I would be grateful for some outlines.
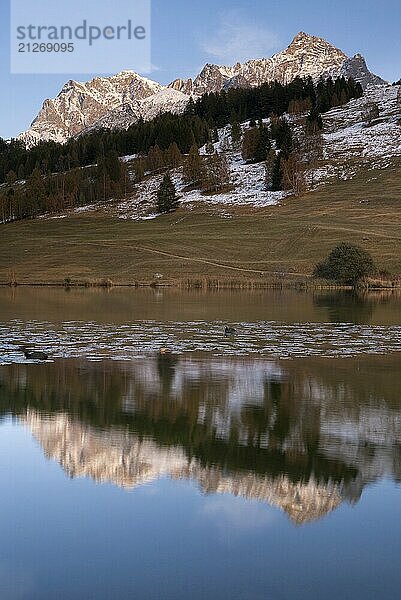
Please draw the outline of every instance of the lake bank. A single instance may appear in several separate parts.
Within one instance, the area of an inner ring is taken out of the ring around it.
[[[258,279],[220,279],[204,277],[197,279],[191,279],[185,278],[181,279],[165,280],[161,277],[156,275],[152,280],[144,281],[121,281],[117,283],[107,278],[98,280],[74,281],[69,278],[63,281],[42,281],[20,282],[15,280],[5,281],[0,281],[0,288],[15,288],[19,287],[26,288],[62,288],[68,291],[73,288],[94,289],[130,288],[137,289],[143,288],[166,289],[218,291],[223,290],[268,290],[329,291],[349,291],[370,292],[381,291],[391,293],[401,289],[401,279],[383,280],[374,279],[361,281],[356,286],[323,281],[310,276],[281,274],[276,276],[265,276]]]

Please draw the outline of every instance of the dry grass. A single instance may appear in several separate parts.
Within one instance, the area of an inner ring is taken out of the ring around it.
[[[280,283],[290,275],[292,280],[306,283],[314,266],[340,241],[358,243],[371,252],[380,268],[393,273],[401,273],[401,172],[399,165],[382,171],[363,172],[352,181],[342,181],[302,197],[287,199],[282,206],[260,209],[230,208],[232,219],[222,218],[216,205],[207,210],[203,203],[194,211],[180,210],[152,221],[125,221],[97,213],[90,215],[76,215],[63,219],[37,220],[1,225],[0,283],[63,283],[68,279],[73,284],[98,285],[102,282],[137,285],[152,283],[159,285],[183,282],[194,285],[244,287]],[[155,273],[162,275],[155,281]]]

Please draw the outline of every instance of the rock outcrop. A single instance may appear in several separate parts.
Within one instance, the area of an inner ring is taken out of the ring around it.
[[[229,66],[207,64],[194,79],[176,79],[168,86],[163,86],[154,81],[144,78],[132,71],[124,71],[111,77],[97,77],[88,82],[82,83],[71,80],[66,83],[56,98],[45,100],[41,110],[29,129],[19,136],[29,146],[48,140],[62,143],[88,129],[101,127],[123,129],[128,127],[139,119],[150,120],[161,112],[179,113],[184,110],[191,96],[199,96],[205,93],[216,92],[233,87],[253,87],[276,80],[283,84],[289,83],[297,77],[312,77],[315,81],[322,77],[352,76],[365,87],[384,83],[382,79],[370,72],[363,57],[359,53],[351,58],[324,39],[300,32],[286,49],[269,58],[261,58]]]

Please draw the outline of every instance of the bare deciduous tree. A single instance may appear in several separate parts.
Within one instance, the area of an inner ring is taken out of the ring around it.
[[[216,151],[214,154],[207,158],[205,166],[205,172],[202,186],[204,191],[212,193],[219,192],[230,184],[230,168],[226,157],[224,154],[220,154]]]
[[[301,133],[299,140],[299,148],[304,158],[306,167],[309,173],[310,184],[313,189],[315,183],[315,172],[324,154],[324,142],[322,130],[316,127],[312,129],[306,126]]]
[[[302,161],[302,157],[299,151],[292,151],[288,157],[283,159],[281,163],[283,190],[291,190],[298,196],[305,192],[307,188],[307,185],[305,175],[305,166]]]
[[[193,186],[200,185],[203,179],[205,167],[202,159],[199,153],[198,147],[194,144],[191,148],[183,166],[183,178],[185,183],[195,185]]]

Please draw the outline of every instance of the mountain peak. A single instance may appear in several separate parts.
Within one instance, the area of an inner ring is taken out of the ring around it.
[[[345,58],[348,58],[344,53],[331,43],[323,38],[306,33],[304,31],[300,31],[294,38],[289,46],[287,50],[298,50],[299,48],[303,49],[307,48],[316,49],[320,51],[329,50],[339,53]]]
[[[292,42],[293,43],[297,43],[301,41],[309,41],[317,38],[314,36],[303,31],[300,31],[294,38]]]
[[[86,82],[68,81],[56,98],[46,101],[30,129],[19,136],[29,146],[44,140],[64,141],[100,123],[104,127],[109,123],[118,128],[122,122],[125,128],[134,122],[139,110],[138,105],[146,100],[141,109],[147,108],[145,117],[151,118],[163,110],[174,112],[183,110],[190,96],[200,96],[205,93],[215,93],[235,87],[256,87],[267,82],[278,81],[284,85],[299,77],[310,77],[315,81],[327,77],[351,76],[365,88],[370,84],[380,84],[384,81],[370,72],[363,57],[359,54],[351,58],[332,44],[322,38],[300,31],[286,49],[269,58],[256,59],[230,66],[206,64],[195,79],[176,79],[168,87],[183,94],[166,93],[160,94],[166,87],[131,70],[124,70],[110,77],[98,77]],[[128,117],[124,112],[128,105]]]

